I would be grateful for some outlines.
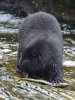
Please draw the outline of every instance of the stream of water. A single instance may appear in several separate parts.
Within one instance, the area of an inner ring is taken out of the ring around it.
[[[64,72],[64,77],[65,81],[69,84],[69,87],[63,88],[57,88],[49,86],[36,83],[32,82],[25,81],[24,79],[20,78],[19,77],[16,73],[16,66],[17,60],[16,62],[17,56],[17,48],[18,46],[17,37],[19,26],[20,25],[23,18],[16,17],[10,14],[6,14],[5,12],[0,12],[0,100],[75,100],[75,29],[68,29],[66,28],[67,26],[66,24],[62,24],[62,28],[63,26],[64,28],[62,31],[64,40],[63,39],[64,47],[64,51],[63,56],[64,56],[63,60]]]

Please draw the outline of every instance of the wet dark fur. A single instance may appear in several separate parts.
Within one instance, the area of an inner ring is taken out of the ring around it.
[[[51,82],[59,82],[63,80],[63,73],[62,66],[63,50],[63,43],[62,36],[59,24],[55,17],[49,14],[42,12],[38,12],[40,13],[37,13],[30,15],[24,19],[19,30],[19,42],[18,57],[18,61],[17,70],[20,74],[24,76],[28,74],[29,77],[37,78],[41,78],[47,80]]]

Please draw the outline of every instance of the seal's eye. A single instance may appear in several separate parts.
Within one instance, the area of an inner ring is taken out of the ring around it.
[[[37,49],[33,49],[32,54],[33,58],[34,57],[38,56],[38,50]]]

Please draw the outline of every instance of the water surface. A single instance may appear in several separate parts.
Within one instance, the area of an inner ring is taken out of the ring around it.
[[[8,14],[3,13],[5,12],[1,12],[0,15],[0,100],[75,100],[75,34],[74,29],[68,30],[68,32],[72,31],[73,32],[72,36],[71,34],[67,34],[67,32],[67,31],[63,29],[62,32],[65,33],[66,33],[63,37],[64,37],[64,51],[63,55],[64,55],[63,61],[64,71],[64,77],[65,81],[71,86],[64,88],[57,88],[46,85],[41,84],[33,82],[30,82],[23,79],[19,77],[16,73],[17,54],[18,41],[17,40],[18,29],[20,24],[22,20],[22,18],[17,17],[13,17],[15,16]]]

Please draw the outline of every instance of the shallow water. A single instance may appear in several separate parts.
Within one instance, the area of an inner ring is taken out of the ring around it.
[[[64,77],[65,81],[71,86],[69,86],[65,88],[57,88],[46,85],[45,85],[38,83],[26,81],[25,79],[19,78],[19,77],[16,73],[16,69],[17,49],[18,45],[17,38],[17,34],[19,25],[22,19],[21,18],[17,18],[9,14],[6,14],[2,12],[0,14],[0,29],[3,29],[1,30],[0,31],[0,100],[75,100],[75,36],[73,35],[68,34],[64,36],[64,51],[63,55],[64,55],[63,61],[64,71]],[[10,23],[11,21],[11,25]],[[64,32],[66,32],[65,30]]]

